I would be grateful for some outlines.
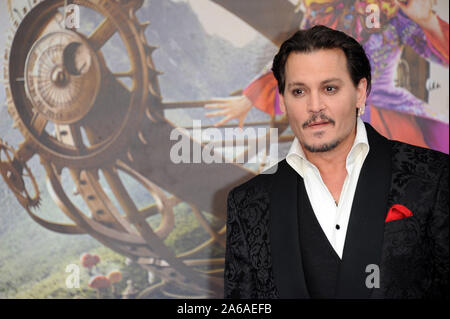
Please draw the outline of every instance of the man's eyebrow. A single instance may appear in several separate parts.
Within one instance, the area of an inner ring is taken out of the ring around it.
[[[300,82],[291,82],[289,83],[288,84],[288,88],[295,86],[306,86],[304,83]]]
[[[339,78],[330,78],[332,79],[328,79],[321,82],[321,86],[322,85],[332,82],[337,82],[344,83],[342,82],[344,81]]]
[[[338,82],[343,83],[343,81],[339,78],[332,78],[324,80],[319,84],[324,85],[331,82]],[[291,82],[288,84],[288,88],[290,88],[294,86],[308,86],[302,82]]]

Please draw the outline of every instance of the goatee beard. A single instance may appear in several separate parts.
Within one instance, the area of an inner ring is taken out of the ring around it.
[[[305,149],[312,153],[326,152],[332,150],[338,146],[341,142],[341,140],[337,140],[335,141],[327,144],[323,144],[319,146],[313,146],[305,144],[302,145],[306,148]]]
[[[328,144],[323,144],[319,146],[313,146],[305,144],[303,145],[307,151],[314,153],[321,152],[326,152],[331,150],[335,148],[340,144],[341,141],[342,140],[338,139]],[[328,121],[331,125],[335,126],[335,121],[324,114],[323,113],[319,113],[317,114],[313,114],[313,116],[309,119],[303,123],[302,127],[304,128],[308,127],[311,123],[314,123],[319,117],[321,120]]]

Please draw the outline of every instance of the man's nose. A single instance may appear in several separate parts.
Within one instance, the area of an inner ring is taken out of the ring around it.
[[[310,96],[309,96],[307,108],[308,112],[316,113],[322,111],[325,107],[323,104],[323,102],[320,97],[320,94],[317,92],[311,92]]]

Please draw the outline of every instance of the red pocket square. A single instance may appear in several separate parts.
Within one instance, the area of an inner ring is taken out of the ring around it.
[[[385,222],[387,222],[401,219],[406,217],[410,217],[413,216],[412,212],[406,207],[402,205],[398,204],[394,204],[390,209],[385,220]]]

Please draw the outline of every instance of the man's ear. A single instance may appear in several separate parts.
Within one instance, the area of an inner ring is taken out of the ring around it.
[[[286,113],[286,109],[284,101],[284,96],[280,93],[278,91],[279,95],[280,109],[283,113]]]
[[[362,106],[365,105],[367,96],[367,80],[366,78],[361,78],[357,87],[357,104],[356,106],[357,108]]]

